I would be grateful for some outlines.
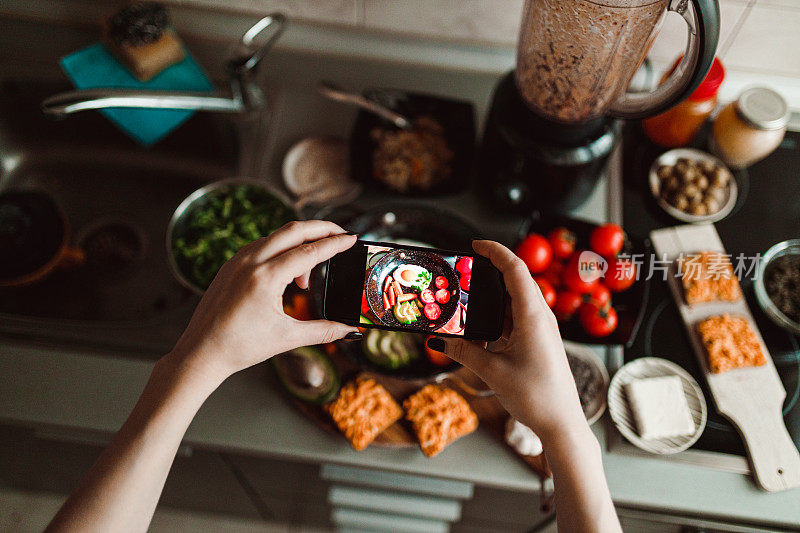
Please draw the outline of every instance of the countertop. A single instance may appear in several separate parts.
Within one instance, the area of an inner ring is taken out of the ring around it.
[[[418,449],[389,450],[372,447],[355,453],[341,437],[326,432],[302,416],[286,399],[263,364],[230,377],[207,401],[188,430],[184,444],[200,448],[235,451],[243,454],[279,457],[299,461],[353,465],[466,481],[480,485],[535,492],[540,486],[538,477],[495,438],[480,430],[456,442],[434,459],[426,459]],[[107,438],[121,425],[137,399],[152,368],[153,360],[129,354],[49,347],[28,342],[0,338],[0,422],[48,430],[79,432],[102,439]],[[263,157],[260,173],[272,180],[277,179],[281,157],[292,143],[309,134],[347,135],[354,110],[321,100],[312,89],[317,79],[330,78],[352,87],[381,86],[416,89],[457,96],[475,102],[480,126],[496,74],[438,68],[423,69],[400,63],[326,57],[322,54],[281,52],[268,58],[266,82],[272,97],[272,118],[261,153]],[[604,449],[604,461],[612,496],[619,505],[695,516],[700,515],[750,523],[789,526],[800,524],[800,489],[774,494],[761,492],[749,477],[686,464],[666,462],[656,457],[635,457],[607,452],[606,433],[610,425],[607,415],[593,427]],[[522,220],[506,216],[492,216],[482,210],[475,197],[462,195],[437,204],[466,216],[486,235],[509,243]],[[603,180],[590,200],[574,214],[596,220],[605,219],[608,206],[607,181]]]

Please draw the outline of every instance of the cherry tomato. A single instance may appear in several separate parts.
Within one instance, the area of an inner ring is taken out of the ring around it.
[[[542,276],[535,276],[534,279],[538,285],[547,304],[552,310],[556,302],[556,292],[552,284],[546,279]]]
[[[544,272],[550,266],[553,256],[553,251],[551,246],[547,239],[538,234],[531,234],[524,239],[518,246],[515,252],[525,263],[528,268],[532,273],[536,274]]]
[[[601,307],[611,303],[611,293],[608,287],[599,282],[596,287],[589,293],[583,296],[585,303],[595,303]]]
[[[434,350],[430,349],[427,345],[427,340],[433,337],[433,335],[426,337],[424,346],[426,355],[431,363],[440,366],[445,366],[449,365],[452,361],[448,356],[441,352]]]
[[[548,239],[552,249],[554,257],[558,259],[566,259],[570,257],[575,250],[576,243],[577,239],[575,233],[564,227],[557,227],[550,232]]]
[[[429,289],[425,289],[421,291],[420,295],[420,299],[423,303],[427,304],[430,303],[434,303],[435,299],[433,291]]]
[[[609,223],[598,227],[593,230],[590,237],[590,245],[591,249],[600,255],[607,258],[615,257],[621,250],[623,246],[625,236],[621,227],[617,224]]]
[[[442,276],[437,276],[434,281],[434,283],[437,289],[446,289],[449,285],[449,283],[446,277]]]
[[[469,292],[470,288],[471,275],[469,274],[464,274],[460,279],[460,285],[463,291]]]
[[[563,273],[565,266],[564,262],[560,261],[554,260],[542,275],[546,279],[555,287],[560,287],[562,284],[562,279]]]
[[[567,289],[582,294],[588,294],[599,284],[599,279],[587,279],[581,277],[579,270],[579,260],[580,252],[575,252],[570,258],[566,264],[562,278],[563,283]]]
[[[450,292],[446,289],[443,288],[436,291],[435,296],[436,301],[441,304],[445,304],[449,301],[450,297]]]
[[[609,259],[608,269],[605,275],[604,284],[613,292],[621,292],[630,288],[636,280],[636,267],[634,263],[628,260]]]
[[[456,269],[461,275],[471,274],[473,263],[473,257],[465,256],[460,259],[456,264]]]
[[[430,320],[434,320],[438,319],[441,313],[440,307],[435,303],[431,303],[425,305],[423,309],[424,315]]]
[[[555,315],[559,321],[565,322],[571,320],[583,303],[582,295],[573,291],[565,290],[557,293],[555,305],[553,309]]]
[[[618,317],[616,311],[610,305],[600,306],[592,303],[582,305],[579,316],[581,324],[587,333],[593,337],[604,337],[609,335],[616,329],[618,322]]]
[[[362,315],[363,315],[368,313],[370,309],[368,303],[366,293],[366,291],[362,291],[362,295],[361,306],[360,310]]]

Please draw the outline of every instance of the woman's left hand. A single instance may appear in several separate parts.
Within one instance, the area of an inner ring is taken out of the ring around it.
[[[180,364],[187,364],[219,382],[238,371],[263,361],[274,355],[302,346],[325,343],[340,339],[358,328],[325,320],[298,321],[284,313],[282,298],[285,289],[294,279],[301,288],[307,288],[309,273],[313,267],[354,245],[357,236],[348,234],[336,224],[323,221],[305,221],[286,224],[269,236],[250,243],[224,264],[201,300],[186,330],[171,353],[165,356]]]

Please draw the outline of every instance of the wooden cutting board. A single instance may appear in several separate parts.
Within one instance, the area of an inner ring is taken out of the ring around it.
[[[676,276],[675,260],[682,253],[709,251],[726,253],[715,227],[709,225],[686,225],[657,230],[650,233],[657,260],[669,260],[668,283],[685,325],[690,340],[704,373],[719,413],[729,419],[741,434],[748,452],[756,482],[766,491],[781,491],[800,485],[800,455],[785,426],[782,414],[782,408],[786,393],[744,297],[735,302],[710,302],[689,306],[685,302],[681,280]],[[766,364],[759,367],[737,369],[717,374],[711,373],[708,368],[706,351],[695,329],[698,322],[708,317],[725,313],[741,316],[747,320],[756,335],[767,360]]]
[[[401,404],[403,400],[423,387],[427,382],[404,380],[362,371],[346,356],[336,351],[328,354],[340,374],[343,383],[363,374],[376,380]],[[479,418],[479,425],[505,443],[505,425],[509,415],[495,397],[481,398],[468,395],[456,385],[448,383],[446,379],[442,384],[453,388],[465,398]],[[382,432],[370,446],[389,448],[418,448],[419,444],[412,431],[409,422],[400,420]],[[292,397],[292,403],[303,413],[318,425],[332,433],[340,434],[327,413],[319,406],[306,403]],[[544,453],[536,457],[516,455],[544,479],[552,476]],[[459,379],[479,390],[486,389],[486,385],[468,369],[462,367],[453,374]]]

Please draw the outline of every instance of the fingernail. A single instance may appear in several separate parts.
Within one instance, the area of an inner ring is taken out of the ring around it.
[[[444,353],[446,348],[446,344],[444,340],[440,338],[436,337],[432,337],[427,340],[426,344],[429,349],[440,352]]]
[[[354,236],[358,236],[358,233],[356,232],[347,232],[346,235]]]
[[[349,340],[359,340],[363,338],[363,334],[360,332],[350,332],[345,335],[344,339]]]

